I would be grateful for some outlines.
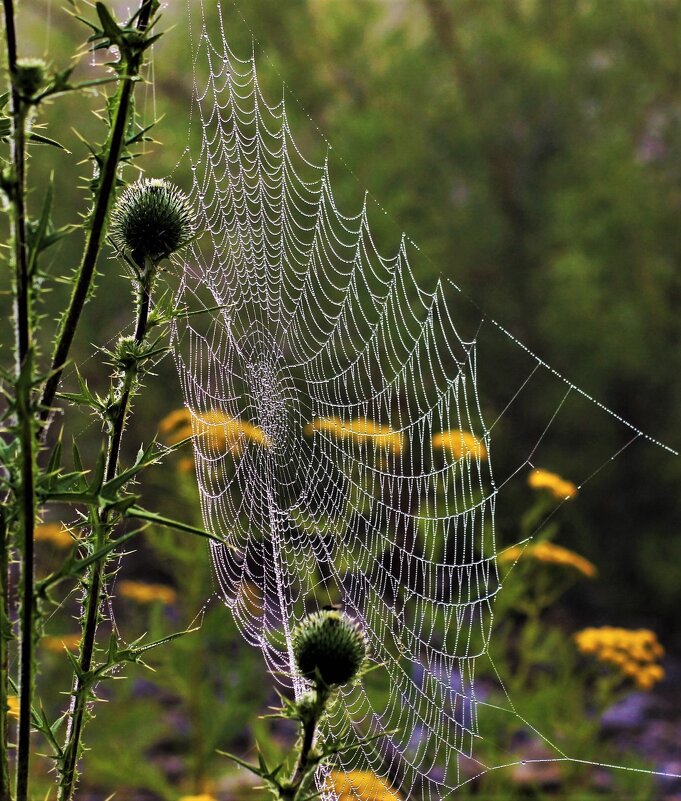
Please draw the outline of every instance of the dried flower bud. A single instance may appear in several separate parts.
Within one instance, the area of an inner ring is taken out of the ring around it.
[[[155,265],[167,258],[187,244],[195,234],[194,213],[186,195],[175,185],[163,179],[141,179],[125,189],[112,211],[110,233],[113,243],[142,269],[150,262]]]
[[[296,663],[302,675],[307,678],[313,680],[319,677],[328,686],[345,684],[356,676],[367,656],[367,643],[363,632],[357,623],[344,613],[334,610],[323,610],[307,616],[296,628],[293,633],[293,650]]]
[[[46,63],[42,59],[30,58],[17,59],[15,77],[15,84],[20,94],[26,98],[30,98],[34,96],[44,84],[46,79],[47,67]]]

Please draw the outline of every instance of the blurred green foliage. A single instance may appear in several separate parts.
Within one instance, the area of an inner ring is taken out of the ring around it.
[[[393,248],[401,227],[419,244],[422,256],[415,261],[418,280],[429,287],[440,273],[452,278],[476,303],[569,379],[642,430],[677,446],[681,382],[680,319],[676,311],[681,293],[681,242],[677,234],[681,200],[681,104],[677,33],[681,24],[681,5],[673,0],[630,2],[477,0],[357,0],[295,0],[285,3],[225,2],[223,13],[234,51],[248,56],[253,34],[265,96],[279,98],[282,77],[289,88],[288,105],[293,128],[304,152],[314,158],[326,152],[316,124],[332,144],[331,173],[340,208],[358,209],[365,185],[389,213],[371,216],[379,244]],[[681,557],[680,461],[641,439],[597,477],[581,496],[569,540],[602,565],[605,582],[582,601],[590,607],[616,605],[622,618],[644,618],[650,608],[672,620],[681,598],[675,566]],[[189,175],[181,156],[186,145],[192,80],[191,51],[184,3],[165,10],[165,27],[178,26],[158,44],[153,70],[154,83],[137,94],[147,117],[164,114],[155,134],[162,142],[144,159],[150,175],[168,175],[188,187]],[[592,405],[573,403],[562,408],[554,438],[541,450],[543,465],[579,480],[625,444],[630,433]],[[507,411],[494,429],[496,475],[504,476],[529,452],[561,397],[541,389]],[[22,9],[35,34],[24,48],[39,55],[46,45],[55,63],[81,33],[58,4],[42,0]],[[504,349],[493,341],[479,356],[483,410],[490,421],[503,409],[510,380],[503,372]],[[119,329],[126,309],[103,264],[102,291],[88,314],[89,325]],[[46,176],[55,163],[76,167],[84,148],[72,131],[63,132],[72,155],[39,153],[30,169]],[[70,222],[83,207],[83,197],[58,181],[70,171],[57,172],[60,223]],[[177,399],[155,393],[135,425],[144,433]],[[510,492],[500,512],[502,537],[509,543],[518,539],[512,525],[523,499]],[[72,119],[88,136],[98,120],[83,115],[79,99],[47,127]],[[480,318],[476,307],[452,296],[452,309],[462,323]],[[177,386],[170,361],[160,369],[165,387]],[[94,363],[82,367],[95,387],[104,380]],[[65,244],[56,258],[62,263],[74,260],[74,245]],[[44,297],[48,316],[60,291]],[[83,343],[77,360],[91,356]]]

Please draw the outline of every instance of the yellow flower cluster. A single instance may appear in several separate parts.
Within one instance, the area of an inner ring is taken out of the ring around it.
[[[528,479],[528,483],[531,488],[540,490],[545,489],[557,499],[562,500],[568,499],[576,495],[578,490],[576,485],[572,482],[563,478],[555,473],[542,469],[533,469],[529,475]]]
[[[58,548],[63,549],[69,548],[74,545],[75,540],[69,529],[61,523],[47,523],[36,526],[34,534],[35,540],[41,542],[48,542]]]
[[[8,717],[19,718],[19,700],[18,696],[14,695],[10,695],[7,699],[7,703],[8,709],[7,713]]]
[[[590,561],[573,551],[550,542],[540,542],[534,545],[522,546],[514,546],[503,551],[498,558],[499,563],[514,562],[521,558],[529,558],[546,564],[550,564],[572,568],[586,577],[591,579],[597,575],[597,568]]]
[[[262,429],[246,421],[232,417],[218,410],[206,412],[200,416],[194,415],[189,409],[183,408],[169,413],[159,424],[159,429],[168,444],[175,444],[192,436],[206,438],[212,447],[219,450],[230,450],[234,453],[240,453],[245,439],[258,445],[269,446],[269,442]]]
[[[339,771],[332,770],[327,779],[327,790],[335,794],[339,801],[402,801],[401,796],[386,781],[369,771],[361,771],[357,770],[346,773]]]
[[[62,653],[65,648],[71,651],[77,650],[80,644],[81,634],[64,634],[62,635],[46,635],[41,640],[41,646],[46,650],[53,653]]]
[[[342,440],[352,440],[360,443],[371,442],[380,447],[385,447],[393,453],[398,454],[403,450],[403,435],[388,426],[378,424],[366,418],[358,418],[346,422],[338,417],[327,418],[319,417],[305,426],[304,431],[305,436],[311,436],[317,431]]]
[[[203,793],[205,794],[182,796],[179,801],[218,801],[211,795],[207,794]]]
[[[122,580],[117,587],[120,595],[141,604],[149,604],[157,601],[165,605],[170,605],[175,602],[177,595],[174,589],[166,585],[140,582],[129,580]]]
[[[646,629],[630,629],[605,626],[585,628],[574,635],[575,644],[580,652],[594,656],[599,661],[613,665],[619,669],[624,676],[631,678],[640,690],[649,690],[666,676],[664,670],[657,662],[664,654],[664,649],[653,631]]]
[[[433,448],[438,448],[447,451],[457,459],[464,457],[470,454],[474,457],[483,460],[487,458],[487,451],[483,442],[469,432],[460,430],[449,430],[434,435],[431,441]]]

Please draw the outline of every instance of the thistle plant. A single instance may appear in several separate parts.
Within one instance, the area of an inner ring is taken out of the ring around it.
[[[375,738],[365,738],[348,745],[342,736],[323,741],[319,733],[321,725],[333,706],[339,689],[360,679],[367,670],[368,646],[364,633],[360,626],[344,612],[332,609],[325,609],[306,616],[292,633],[293,655],[298,672],[309,682],[309,688],[296,702],[281,696],[283,707],[267,717],[277,717],[295,721],[299,728],[299,736],[290,757],[272,768],[267,765],[263,755],[259,753],[259,765],[252,765],[231,754],[220,752],[258,776],[277,801],[302,801],[319,796],[313,785],[319,767],[329,762],[336,756],[358,749]]]
[[[74,67],[51,71],[43,61],[20,57],[13,0],[3,0],[9,92],[0,98],[0,139],[9,142],[9,154],[1,160],[0,183],[10,223],[14,337],[13,364],[0,366],[0,387],[5,403],[0,420],[0,489],[3,493],[0,520],[0,798],[24,801],[30,796],[30,769],[34,733],[43,739],[36,750],[53,758],[61,801],[73,799],[82,759],[84,726],[90,718],[98,684],[125,663],[140,662],[145,651],[177,635],[155,642],[123,643],[114,629],[104,648],[99,638],[109,564],[130,539],[153,523],[203,537],[210,536],[194,526],[167,519],[144,508],[127,486],[141,471],[158,461],[163,451],[155,442],[140,450],[133,464],[121,465],[121,443],[134,398],[155,360],[164,354],[167,324],[177,312],[153,297],[161,263],[187,244],[195,234],[191,207],[181,190],[164,181],[140,179],[117,196],[140,144],[150,139],[136,114],[133,99],[149,50],[157,40],[158,0],[143,0],[131,18],[120,23],[102,2],[94,4],[94,18],[77,17],[88,27],[90,48],[114,54],[101,79],[73,82]],[[105,134],[102,144],[86,143],[93,163],[92,202],[81,223],[55,228],[52,221],[52,188],[43,188],[41,210],[34,216],[28,204],[27,148],[34,144],[62,147],[32,125],[46,102],[101,86],[106,95]],[[100,255],[107,246],[107,232],[115,254],[128,268],[134,291],[134,335],[122,337],[111,351],[101,350],[114,370],[108,392],[97,396],[78,375],[78,392],[62,391],[61,383],[86,301],[92,296]],[[54,591],[61,585],[81,591],[83,610],[79,654],[69,656],[73,674],[72,686],[57,689],[71,698],[67,711],[51,720],[35,693],[36,645],[54,603]],[[61,239],[80,230],[84,238],[79,266],[65,279],[74,285],[69,302],[59,320],[52,356],[43,361],[36,342],[45,320],[36,313],[37,294],[54,279],[43,268],[44,252]],[[37,521],[55,503],[79,521],[78,533],[60,566],[36,581],[34,548]],[[74,440],[70,465],[62,448],[62,435],[50,432],[56,410],[66,405],[86,407],[102,425],[101,452],[94,464],[86,464]],[[16,741],[9,722],[10,698],[17,695],[11,717],[17,719]],[[19,564],[18,603],[14,604],[16,573],[14,563]]]

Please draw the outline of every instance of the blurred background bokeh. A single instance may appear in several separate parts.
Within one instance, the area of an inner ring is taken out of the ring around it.
[[[678,449],[681,396],[681,60],[681,3],[671,0],[484,0],[241,0],[223,3],[232,48],[246,57],[255,47],[264,94],[278,99],[285,81],[292,127],[302,149],[315,160],[327,149],[319,130],[334,146],[330,171],[340,208],[357,210],[366,188],[388,213],[371,218],[380,241],[393,248],[402,229],[418,244],[417,279],[428,289],[441,273],[454,281],[465,294],[452,300],[464,326],[488,314],[577,386],[650,436]],[[190,624],[209,602],[200,646],[171,645],[153,681],[167,682],[147,691],[142,681],[116,684],[120,703],[102,706],[92,727],[100,786],[112,786],[128,770],[145,773],[136,784],[161,797],[208,788],[206,767],[217,745],[247,748],[267,693],[258,656],[242,645],[227,612],[215,599],[207,551],[191,542],[191,566],[182,545],[166,540],[164,553],[149,541],[125,561],[121,578],[166,584],[182,598],[151,599],[151,607],[120,598],[120,625],[139,629]],[[566,404],[541,452],[541,465],[577,483],[598,470],[578,499],[560,512],[560,543],[586,556],[598,569],[598,578],[568,590],[550,616],[564,632],[599,624],[653,629],[669,651],[666,683],[658,690],[672,707],[679,687],[681,576],[681,459],[641,437],[610,462],[633,433],[589,401]],[[137,106],[148,123],[159,120],[138,168],[190,188],[191,180],[184,150],[201,131],[189,125],[193,74],[188,12],[199,0],[166,4],[148,82],[137,91]],[[56,102],[42,120],[70,152],[35,149],[31,159],[32,207],[39,208],[42,186],[55,171],[57,224],[71,223],[88,208],[84,137],[101,139],[101,95],[74,97]],[[104,389],[109,378],[93,345],[114,338],[131,321],[129,289],[114,261],[101,260],[98,295],[89,306],[73,359],[94,389]],[[528,456],[565,392],[553,383],[528,390],[528,401],[506,409],[495,429],[495,469],[504,477]],[[64,67],[83,39],[83,29],[59,0],[25,0],[20,9],[21,51]],[[162,417],[182,403],[173,361],[168,357],[150,379],[127,438],[131,450],[155,435]],[[172,463],[155,473],[143,488],[151,507],[190,518],[198,514],[191,477]],[[500,338],[481,345],[480,382],[484,417],[496,420],[508,397],[504,347]],[[533,500],[524,479],[509,488],[497,505],[498,538],[505,547],[523,538],[520,522]],[[215,732],[191,726],[192,717],[206,716],[216,692],[242,704],[251,729],[234,724],[235,715],[215,716]],[[55,273],[77,264],[80,242],[75,234],[52,257]],[[56,284],[43,296],[44,312],[50,320],[64,304],[69,286]],[[72,424],[84,449],[97,447],[97,424],[85,418]],[[192,755],[174,753],[176,728],[188,727]],[[106,736],[107,728],[139,733],[134,755],[129,741]],[[101,74],[103,67],[86,55],[78,74]],[[167,699],[180,710],[170,721],[157,719]],[[202,679],[205,698],[187,678],[193,669]],[[208,16],[218,13],[211,0],[204,3]],[[130,4],[113,3],[123,15]],[[158,757],[143,764],[141,752]]]

